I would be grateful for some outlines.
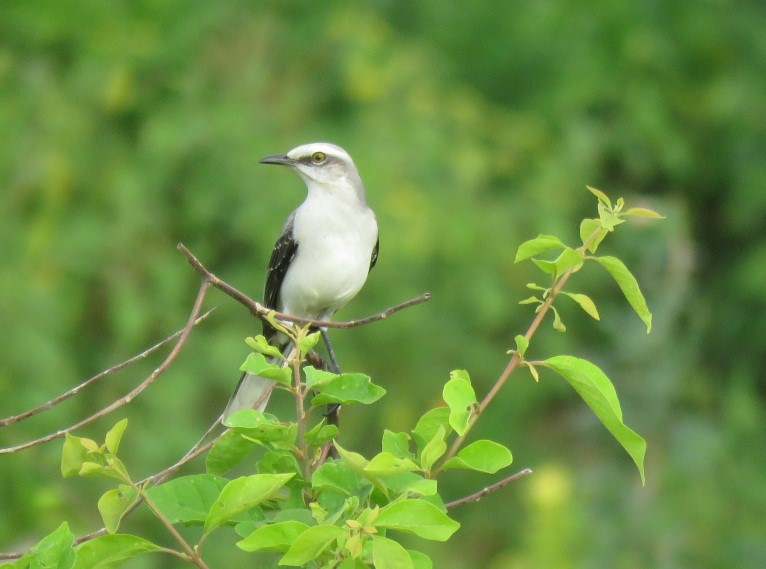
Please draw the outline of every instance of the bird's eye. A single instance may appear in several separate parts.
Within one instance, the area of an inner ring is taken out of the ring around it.
[[[310,157],[311,162],[315,164],[320,164],[326,161],[326,154],[320,151],[319,151],[312,153]]]

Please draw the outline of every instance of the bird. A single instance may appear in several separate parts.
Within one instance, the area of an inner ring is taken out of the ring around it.
[[[305,201],[289,215],[273,248],[268,266],[264,294],[264,305],[274,310],[313,320],[328,320],[360,292],[378,258],[379,238],[376,216],[367,202],[364,186],[353,160],[343,148],[327,142],[316,142],[297,146],[283,155],[270,155],[259,160],[261,164],[286,166],[296,172],[306,185],[307,193]],[[222,416],[223,421],[235,411],[253,408],[264,411],[274,384],[271,380],[244,372]],[[262,333],[270,343],[278,345],[286,356],[291,348],[289,339],[264,320]],[[333,371],[340,372],[325,328],[320,331],[327,347]]]

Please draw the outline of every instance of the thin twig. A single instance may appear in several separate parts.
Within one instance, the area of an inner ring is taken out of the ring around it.
[[[533,470],[526,468],[504,479],[468,496],[461,498],[445,504],[446,509],[454,508],[462,505],[479,501],[487,495],[504,487],[527,475],[531,474]]]
[[[469,418],[467,428],[453,441],[448,450],[441,458],[439,464],[431,473],[434,477],[439,473],[446,462],[456,454],[461,447],[475,423],[503,386],[513,372],[522,361],[518,351],[514,351],[505,368],[487,394]],[[558,294],[578,267],[574,266],[565,271],[562,275],[554,284],[545,300],[539,305],[537,313],[523,336],[529,341],[536,332],[553,303]],[[589,236],[577,250],[584,253],[597,236],[600,230],[596,230]]]
[[[140,482],[142,484],[149,483],[153,485],[160,484],[169,476],[175,472],[187,463],[209,450],[217,440],[221,438],[222,434],[216,437],[207,443],[203,444],[209,435],[217,428],[221,420],[220,416],[206,432],[185,455],[174,464],[159,472],[146,478]]]
[[[122,398],[118,399],[97,412],[73,425],[37,439],[15,446],[0,449],[0,455],[9,454],[35,446],[53,440],[93,422],[128,403],[142,392],[162,374],[174,360],[184,345],[199,315],[204,298],[210,285],[208,281],[202,280],[194,306],[186,325],[179,336],[177,341],[173,348],[161,365],[157,368],[135,388]]]
[[[142,497],[145,502],[162,524],[179,544],[188,557],[190,561],[196,565],[201,569],[208,569],[208,567],[202,559],[198,551],[191,547],[189,544],[178,531],[167,517],[142,488],[139,484],[134,483],[128,479],[124,481],[131,485],[134,490]]]
[[[267,315],[272,314],[280,320],[301,324],[307,324],[318,327],[333,328],[349,328],[363,325],[386,318],[394,313],[426,301],[430,299],[430,293],[426,293],[397,305],[388,308],[379,313],[364,318],[340,322],[304,318],[273,310],[261,304],[219,278],[205,267],[191,252],[185,245],[179,243],[177,247],[187,258],[192,266],[206,281],[246,307],[255,316],[263,320]]]
[[[183,333],[183,328],[140,353],[97,374],[62,394],[39,406],[16,415],[5,418],[0,421],[0,427],[7,426],[49,409],[61,402],[75,395],[85,388],[99,380],[128,366],[140,360],[145,358],[165,345],[177,338]],[[208,317],[215,310],[215,306],[195,320],[194,325],[198,324]]]
[[[143,487],[148,484],[157,485],[164,481],[166,478],[178,470],[184,465],[192,460],[208,451],[213,445],[223,435],[220,435],[207,443],[203,444],[205,440],[215,429],[220,424],[221,416],[215,420],[211,426],[190,450],[180,459],[170,466],[159,472],[149,476],[138,482],[137,485]],[[75,539],[75,544],[79,544],[103,535],[107,533],[106,527],[102,528],[80,536]],[[23,556],[24,552],[6,552],[0,554],[0,560],[8,560],[17,559]],[[122,517],[126,517],[131,513],[144,501],[139,496],[139,499],[126,510]],[[167,551],[176,554],[177,552],[171,550]]]

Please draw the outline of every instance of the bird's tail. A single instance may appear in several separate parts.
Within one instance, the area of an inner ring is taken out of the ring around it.
[[[245,372],[241,377],[233,394],[227,405],[222,418],[223,421],[230,415],[236,411],[253,408],[262,412],[265,408],[267,404],[274,386],[274,381],[262,377],[257,375],[249,374]]]

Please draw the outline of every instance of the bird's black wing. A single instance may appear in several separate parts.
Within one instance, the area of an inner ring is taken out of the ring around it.
[[[288,219],[279,238],[275,244],[272,252],[267,271],[267,277],[265,287],[264,300],[266,307],[276,310],[280,309],[280,298],[282,282],[289,267],[297,252],[298,245],[293,236],[293,214]],[[263,326],[263,332],[267,339],[272,338],[276,330],[264,321]]]
[[[376,264],[378,258],[379,246],[379,237],[376,241],[376,243],[372,252],[371,257],[369,269],[371,271],[372,269]]]

